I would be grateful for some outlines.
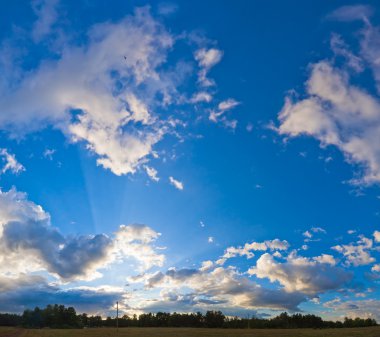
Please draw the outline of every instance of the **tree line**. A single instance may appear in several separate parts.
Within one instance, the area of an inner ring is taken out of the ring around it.
[[[352,319],[346,317],[343,322],[339,321],[325,321],[320,317],[308,314],[304,315],[299,313],[291,315],[285,312],[273,318],[255,318],[227,317],[220,311],[208,311],[204,314],[200,312],[194,313],[169,313],[163,312],[151,313],[129,316],[125,315],[119,318],[111,317],[104,319],[100,316],[90,316],[85,313],[77,314],[75,308],[57,305],[49,305],[43,309],[37,307],[32,310],[25,310],[22,315],[5,313],[0,313],[0,326],[20,326],[28,328],[81,328],[114,327],[118,324],[119,327],[190,327],[223,328],[253,328],[257,329],[274,328],[340,328],[363,327],[373,326],[377,325],[376,320],[368,318],[366,319],[358,318]]]

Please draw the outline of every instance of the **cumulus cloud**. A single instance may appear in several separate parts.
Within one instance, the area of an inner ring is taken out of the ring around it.
[[[352,243],[344,245],[337,245],[331,248],[342,254],[345,258],[348,265],[358,266],[363,265],[367,265],[375,262],[375,258],[372,257],[370,253],[373,247],[373,240],[367,238],[361,235],[360,238],[356,243]]]
[[[248,243],[243,246],[233,247],[228,247],[222,257],[216,261],[207,260],[203,262],[199,268],[170,268],[166,271],[148,272],[129,278],[130,283],[143,285],[143,292],[152,291],[155,295],[159,290],[159,296],[152,299],[146,300],[146,294],[136,306],[142,310],[164,310],[168,308],[179,311],[210,310],[225,310],[236,313],[245,310],[269,309],[274,310],[298,310],[301,303],[319,298],[321,294],[343,292],[350,293],[357,290],[356,286],[350,289],[354,285],[352,265],[357,266],[361,263],[341,264],[341,260],[330,254],[323,253],[319,255],[306,257],[300,255],[298,250],[287,251],[290,246],[288,241],[276,239],[259,242]],[[227,267],[222,266],[229,258],[243,256],[250,259],[254,257],[254,252],[261,252],[260,256],[246,272],[241,272],[236,267],[231,265]],[[359,235],[359,240],[355,244],[341,245],[346,246],[354,245],[356,250],[376,249],[370,239]],[[310,233],[325,233],[324,229],[320,227],[311,227]],[[372,271],[379,272],[378,265],[373,265]],[[268,287],[266,280],[270,281],[273,285]],[[346,255],[345,259],[354,259]],[[362,292],[356,296],[364,296]]]
[[[375,84],[379,91],[380,69],[378,64],[379,46],[379,29],[367,23],[365,27],[361,32],[359,41],[360,47],[359,56],[355,56],[343,42],[341,38],[333,34],[332,45],[333,51],[339,56],[344,56],[345,60],[341,66],[334,60],[324,60],[310,65],[311,72],[306,84],[306,96],[301,99],[288,96],[278,117],[280,122],[278,129],[279,134],[294,137],[305,135],[313,137],[319,141],[322,147],[330,145],[337,147],[345,156],[347,162],[360,166],[361,174],[350,181],[354,184],[368,185],[380,182],[380,152],[376,145],[380,138],[380,101],[376,95],[371,95],[367,91],[352,83],[352,68],[356,73],[362,70],[362,64],[366,65],[372,72]],[[356,9],[352,9],[352,13],[360,13]]]
[[[1,169],[0,173],[5,173],[8,171],[13,172],[11,173],[17,174],[25,170],[24,166],[18,162],[14,154],[9,153],[7,149],[2,148],[1,150],[0,148],[0,157],[4,165]]]
[[[0,101],[0,107],[3,112],[0,122],[0,127],[11,130],[17,133],[43,127],[48,124],[52,124],[60,128],[74,142],[83,141],[88,149],[98,156],[97,163],[119,175],[135,172],[137,166],[141,164],[152,151],[152,146],[159,141],[165,132],[165,125],[154,123],[148,108],[139,97],[144,96],[146,103],[151,99],[146,93],[137,93],[139,84],[146,83],[152,96],[158,91],[169,96],[170,84],[162,78],[164,74],[159,75],[156,71],[157,67],[164,62],[168,48],[172,47],[173,39],[149,14],[146,10],[142,9],[137,11],[135,16],[128,17],[118,23],[109,23],[95,26],[89,31],[87,46],[65,46],[59,58],[54,61],[43,62],[40,67],[25,74],[17,87],[13,90],[5,90]],[[123,83],[120,90],[115,89],[119,82]],[[138,125],[144,126],[144,133],[139,130]]]
[[[297,256],[293,251],[287,258],[285,262],[277,261],[270,253],[264,253],[257,261],[255,266],[249,269],[248,273],[259,278],[267,278],[272,282],[277,282],[282,285],[287,292],[293,292],[298,291],[312,296],[324,292],[338,289],[351,280],[352,275],[341,268],[335,266],[335,261],[333,257],[325,254],[321,256],[313,258],[309,258]]]
[[[160,297],[153,300],[140,302],[142,310],[161,310],[165,307],[185,311],[223,308],[227,310],[255,309],[264,308],[278,310],[298,310],[298,305],[303,302],[316,297],[323,293],[343,290],[352,279],[353,273],[337,266],[338,262],[333,255],[323,254],[312,257],[298,256],[295,250],[285,254],[289,246],[288,242],[276,239],[262,242],[254,242],[238,248],[230,247],[225,251],[224,259],[239,255],[253,257],[250,251],[272,251],[263,254],[257,259],[256,264],[245,273],[240,273],[234,266],[222,267],[220,260],[214,262],[210,260],[204,261],[199,269],[191,268],[171,268],[165,272],[145,273],[128,279],[135,284],[143,284],[146,291],[150,290],[156,292],[160,289]],[[256,282],[261,279],[269,279],[275,286],[269,288]],[[247,274],[256,277],[256,281],[246,277]]]
[[[50,222],[50,216],[41,207],[28,200],[26,194],[18,192],[13,189],[7,192],[0,191],[0,248],[1,254],[0,258],[1,264],[0,271],[3,275],[23,271],[35,271],[44,270],[64,280],[79,279],[90,279],[102,275],[97,271],[113,262],[132,258],[140,264],[140,270],[146,270],[156,265],[161,266],[164,260],[164,256],[157,253],[151,244],[160,236],[149,227],[144,225],[137,225],[121,226],[115,234],[110,237],[104,234],[71,236],[64,237]]]
[[[329,264],[333,266],[336,265],[337,261],[336,260],[332,255],[326,254],[322,254],[319,256],[317,256],[313,258],[313,260],[318,262],[321,263]]]
[[[323,146],[332,145],[337,147],[346,155],[346,159],[350,162],[362,164],[364,168],[363,178],[352,180],[353,183],[371,184],[380,181],[380,155],[376,145],[376,137],[380,137],[379,125],[380,121],[380,105],[378,100],[359,88],[349,84],[348,75],[344,70],[336,69],[328,61],[322,61],[312,66],[312,72],[307,84],[307,91],[311,96],[294,103],[289,96],[279,116],[280,126],[278,130],[280,134],[294,137],[303,134],[312,136],[319,140]]]
[[[259,308],[280,309],[296,310],[299,304],[306,299],[305,295],[297,292],[291,294],[281,290],[264,288],[245,277],[242,277],[234,268],[213,267],[209,262],[205,268],[205,264],[199,269],[169,269],[166,273],[160,272],[141,275],[132,279],[133,282],[140,282],[144,283],[147,289],[158,288],[164,289],[161,293],[163,296],[153,304],[149,303],[145,303],[144,310],[150,310],[158,306],[163,307],[170,307],[180,299],[185,301],[181,302],[182,310],[185,308],[192,310],[195,308],[200,310],[223,308],[227,310],[242,308],[250,309]],[[190,292],[184,293],[182,289],[190,289]]]
[[[163,24],[151,16],[148,8],[137,8],[135,13],[118,21],[97,24],[90,28],[80,43],[73,43],[70,37],[61,32],[62,40],[50,33],[56,24],[58,1],[34,0],[34,8],[37,15],[37,20],[31,33],[33,42],[42,41],[49,46],[54,45],[54,55],[38,60],[36,68],[29,69],[21,62],[13,62],[11,56],[7,62],[0,63],[0,69],[4,74],[0,91],[0,129],[8,131],[15,137],[50,126],[62,131],[70,141],[83,144],[96,158],[96,163],[117,175],[123,175],[133,173],[148,162],[154,154],[154,147],[167,135],[176,132],[176,126],[180,123],[173,123],[169,108],[181,104],[199,102],[211,103],[212,95],[203,91],[193,93],[193,87],[186,93],[187,87],[183,87],[184,93],[178,91],[185,79],[190,78],[193,71],[192,66],[182,61],[168,63],[168,55],[180,39],[169,32]],[[196,52],[198,67],[206,80],[206,73],[220,60],[222,53],[219,49],[203,47]],[[182,98],[193,97],[190,101]]]
[[[378,230],[374,231],[373,235],[375,242],[380,242],[380,231],[376,231]]]
[[[152,268],[154,266],[162,266],[166,257],[162,254],[158,254],[155,248],[152,244],[158,239],[161,234],[155,231],[151,227],[141,224],[135,224],[131,225],[121,225],[115,235],[113,246],[111,250],[111,254],[116,256],[119,260],[128,257],[132,257],[141,264],[139,270],[142,271]]]
[[[176,189],[181,190],[185,189],[184,188],[184,183],[178,180],[177,180],[171,176],[169,177],[169,181]]]
[[[272,250],[270,251],[279,250],[287,250],[290,245],[286,240],[273,239],[275,240],[267,240],[263,242],[255,242],[247,243],[243,246],[235,247],[229,247],[225,250],[224,255],[216,262],[221,265],[225,263],[227,259],[233,258],[237,256],[245,256],[249,259],[254,257],[253,251],[263,251]]]

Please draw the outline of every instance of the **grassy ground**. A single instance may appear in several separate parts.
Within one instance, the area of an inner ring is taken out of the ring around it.
[[[380,337],[380,327],[371,327],[373,328],[331,329],[320,330],[306,329],[279,329],[273,330],[269,329],[261,330],[251,329],[253,330],[217,329],[203,329],[181,328],[120,328],[118,332],[112,328],[87,329],[77,330],[56,330],[50,329],[34,330],[30,330],[6,328],[0,328],[0,337],[241,337],[333,337]]]

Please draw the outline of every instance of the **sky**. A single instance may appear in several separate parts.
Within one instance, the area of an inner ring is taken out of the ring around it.
[[[380,318],[380,42],[380,9],[376,1],[215,1],[111,1],[34,0],[0,3],[0,312],[21,312],[26,308],[56,303],[73,306],[80,312],[114,316],[118,300],[122,314],[164,311],[190,312],[220,310],[228,315],[270,317],[284,311],[311,313],[336,321],[346,316]]]

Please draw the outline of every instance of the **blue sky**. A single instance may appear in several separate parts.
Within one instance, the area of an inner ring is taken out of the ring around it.
[[[380,66],[380,13],[376,2],[328,1],[311,2],[195,1],[160,2],[132,1],[38,1],[2,5],[0,25],[0,124],[1,156],[0,187],[0,310],[17,312],[36,305],[63,303],[91,313],[113,314],[115,301],[120,301],[123,312],[220,310],[232,315],[273,315],[285,310],[310,312],[337,320],[345,316],[380,317],[379,279],[380,161]]]

